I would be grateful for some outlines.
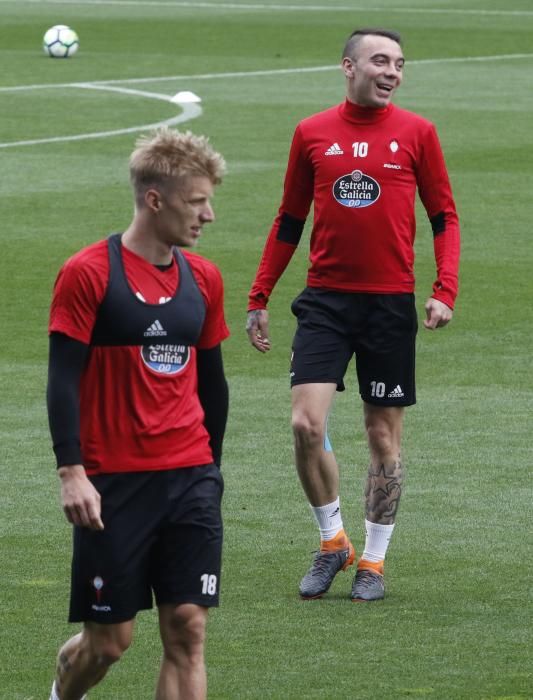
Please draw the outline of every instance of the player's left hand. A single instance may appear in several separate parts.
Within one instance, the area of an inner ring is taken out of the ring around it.
[[[427,301],[425,305],[426,318],[424,322],[425,329],[434,330],[437,328],[445,326],[452,318],[453,314],[453,310],[441,301],[430,297]]]

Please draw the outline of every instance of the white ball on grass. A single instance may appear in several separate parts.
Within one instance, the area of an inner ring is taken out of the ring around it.
[[[46,54],[53,58],[67,58],[73,56],[77,51],[79,47],[79,39],[77,33],[72,29],[65,25],[56,25],[47,30],[43,38],[43,49]]]

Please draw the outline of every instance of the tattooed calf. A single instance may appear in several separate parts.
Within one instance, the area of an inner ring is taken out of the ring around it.
[[[390,465],[370,466],[365,490],[366,510],[366,518],[371,522],[382,524],[390,524],[394,523],[400,500],[403,469],[401,462],[397,461]]]

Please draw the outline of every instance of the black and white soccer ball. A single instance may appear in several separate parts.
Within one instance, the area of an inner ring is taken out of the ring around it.
[[[53,58],[67,58],[73,56],[77,51],[79,47],[79,39],[77,33],[72,29],[65,25],[56,25],[47,30],[43,38],[43,49],[46,54]]]

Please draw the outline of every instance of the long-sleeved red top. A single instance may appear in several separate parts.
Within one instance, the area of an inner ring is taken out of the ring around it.
[[[444,159],[434,124],[421,117],[391,104],[381,109],[359,107],[347,100],[341,104],[303,120],[296,128],[290,152],[281,205],[268,237],[249,298],[248,310],[266,308],[270,294],[296,250],[310,207],[314,202],[314,220],[310,243],[310,265],[307,278],[307,286],[350,292],[381,293],[414,292],[415,197],[417,189],[432,226],[437,273],[432,296],[452,308],[457,294],[460,241],[458,219]]]

